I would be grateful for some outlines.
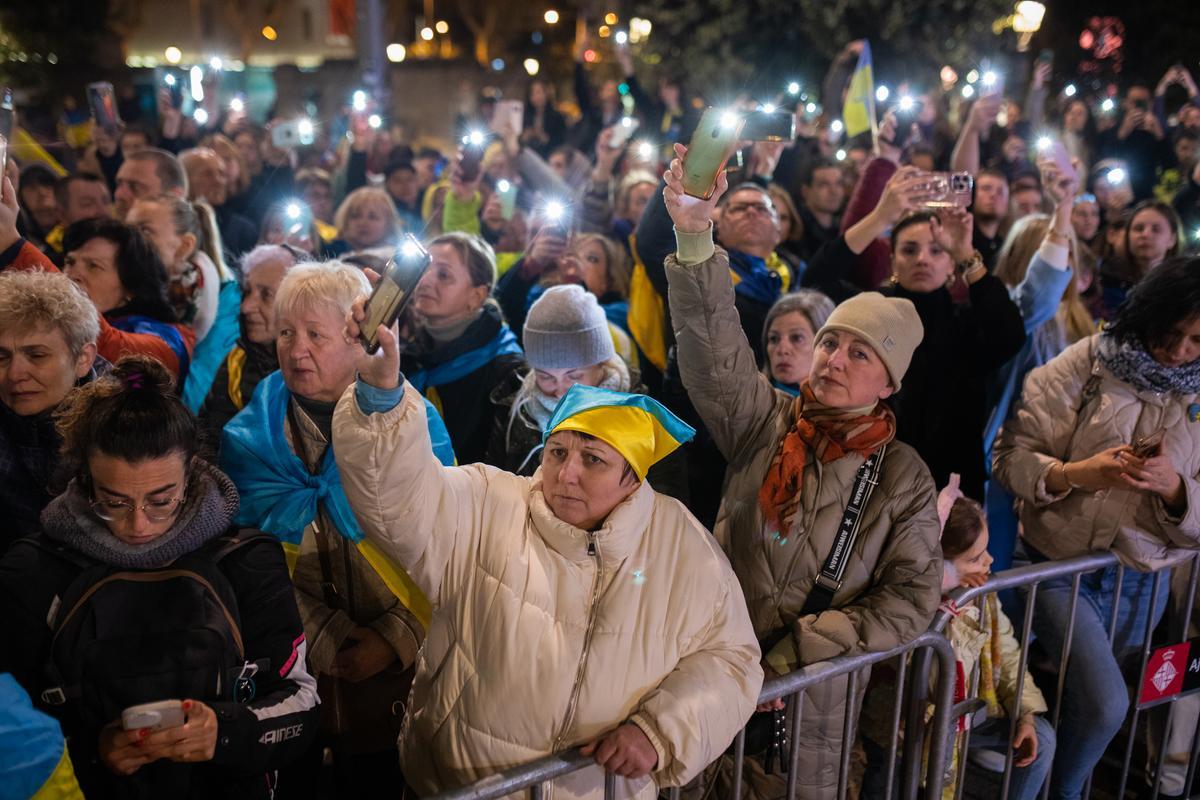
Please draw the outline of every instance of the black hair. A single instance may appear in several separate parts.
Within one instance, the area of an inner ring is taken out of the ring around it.
[[[198,451],[199,430],[196,419],[176,395],[174,381],[170,373],[157,359],[144,355],[130,355],[120,358],[108,373],[73,392],[55,414],[55,422],[62,439],[61,456],[80,478],[88,479],[87,460],[92,453],[99,453],[133,463],[180,453],[187,464]]]
[[[1166,261],[1152,270],[1131,290],[1106,333],[1122,344],[1127,344],[1147,350],[1170,345],[1176,336],[1175,327],[1182,322],[1187,322],[1200,317],[1200,257],[1177,257]]]
[[[30,163],[20,170],[19,185],[22,190],[28,187],[42,187],[55,188],[58,178],[50,168],[40,163]]]
[[[1196,131],[1182,126],[1179,126],[1175,131],[1172,137],[1172,145],[1177,144],[1179,141],[1187,139],[1187,140],[1200,141],[1200,131]]]
[[[719,200],[718,205],[723,207],[734,194],[744,191],[754,191],[766,196],[771,206],[774,207],[774,200],[771,196],[769,190],[761,184],[754,181],[745,181],[738,184],[725,192]]]
[[[894,253],[900,233],[909,227],[922,223],[929,223],[938,216],[932,211],[918,211],[901,219],[892,229],[890,240],[890,248]]]
[[[383,173],[385,182],[396,172],[401,171],[407,171],[415,174],[416,171],[410,159],[394,159],[386,165]]]
[[[95,218],[78,221],[67,228],[63,237],[63,251],[67,254],[82,247],[92,239],[101,238],[114,244],[117,248],[116,265],[118,276],[124,289],[132,295],[132,299],[118,311],[122,314],[139,314],[165,323],[178,323],[178,317],[167,300],[166,291],[168,281],[165,268],[156,251],[137,229],[111,218]]]
[[[802,177],[802,182],[804,186],[812,187],[816,173],[819,170],[832,168],[841,171],[842,167],[840,163],[831,158],[822,156],[814,159],[805,167]]]
[[[140,135],[145,139],[148,146],[154,144],[154,135],[148,127],[139,123],[130,123],[122,130],[118,139],[122,138],[127,135]]]
[[[154,162],[156,174],[160,181],[162,193],[176,192],[186,196],[188,189],[188,184],[186,171],[176,156],[165,150],[154,147],[149,147],[127,157],[127,160],[142,160]]]
[[[65,211],[70,195],[70,184],[77,181],[102,184],[107,190],[107,181],[99,175],[89,172],[80,172],[70,174],[58,179],[54,189],[58,206]]]
[[[941,537],[941,549],[944,560],[951,560],[971,550],[975,545],[986,526],[986,518],[979,503],[961,496],[955,500],[943,529]]]

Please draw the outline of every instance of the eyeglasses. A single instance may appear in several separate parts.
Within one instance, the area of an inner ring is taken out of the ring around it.
[[[736,216],[745,214],[751,211],[768,216],[777,216],[777,212],[773,206],[762,203],[730,203],[726,210],[727,214]]]
[[[186,483],[182,488],[178,496],[163,500],[156,500],[140,505],[135,505],[125,501],[111,500],[96,500],[90,503],[90,507],[97,517],[105,521],[122,521],[131,517],[136,510],[141,510],[150,522],[162,522],[171,519],[176,512],[186,496],[187,488]]]

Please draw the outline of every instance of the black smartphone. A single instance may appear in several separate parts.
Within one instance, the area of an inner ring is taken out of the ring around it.
[[[1037,58],[1037,64],[1043,64],[1052,65],[1054,60],[1054,53],[1052,49],[1047,48],[1042,50],[1041,50]]]
[[[478,179],[481,169],[483,157],[491,138],[483,133],[475,131],[463,136],[459,164],[460,177],[465,181],[470,182]]]
[[[745,122],[742,128],[741,135],[742,139],[754,141],[779,142],[792,142],[795,138],[795,114],[785,109],[775,109],[771,110],[759,109],[745,115]]]
[[[119,130],[121,122],[117,107],[114,89],[112,84],[108,82],[95,82],[88,85],[87,89],[90,111],[96,125],[113,135]]]
[[[899,149],[905,148],[912,137],[914,126],[918,119],[922,110],[923,102],[910,98],[905,98],[892,109],[896,120],[896,129],[892,145]]]
[[[1132,445],[1132,454],[1139,459],[1147,459],[1161,455],[1163,442],[1164,442],[1166,430],[1165,428],[1159,428],[1153,432],[1144,436],[1138,438],[1136,442]]]
[[[432,262],[431,256],[415,236],[407,233],[383,268],[380,280],[376,285],[365,307],[366,318],[360,327],[360,340],[368,353],[375,353],[380,345],[377,333],[379,325],[392,326],[407,306],[416,287]]]
[[[15,124],[15,107],[12,89],[8,87],[0,87],[0,136],[2,136],[7,140],[11,140]]]
[[[9,144],[15,125],[15,108],[11,87],[0,87],[0,180],[4,175],[6,170]]]

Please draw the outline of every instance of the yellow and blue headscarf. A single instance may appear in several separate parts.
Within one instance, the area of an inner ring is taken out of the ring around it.
[[[576,384],[561,398],[552,415],[543,437],[543,443],[556,431],[575,431],[591,435],[609,444],[625,458],[640,480],[644,480],[651,466],[694,437],[695,430],[654,399],[644,395],[627,393]]]

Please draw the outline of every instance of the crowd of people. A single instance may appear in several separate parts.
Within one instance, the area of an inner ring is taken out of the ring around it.
[[[786,794],[780,749],[798,741],[800,798],[837,797],[847,715],[861,713],[862,798],[884,798],[892,675],[842,677],[805,692],[797,730],[778,701],[757,704],[764,681],[831,658],[893,649],[924,633],[948,593],[1012,566],[1111,551],[1125,567],[1041,585],[1031,632],[1048,663],[1071,663],[1055,727],[1046,719],[1048,687],[1017,667],[1023,645],[1009,618],[1021,600],[993,594],[954,611],[948,633],[961,667],[956,700],[980,699],[969,753],[951,748],[949,792],[962,759],[1013,752],[1012,798],[1078,798],[1126,719],[1129,694],[1121,666],[1166,614],[1188,608],[1187,584],[1153,575],[1200,552],[1200,94],[1188,70],[1173,66],[1155,87],[1132,81],[1116,95],[1062,92],[1039,61],[1023,97],[908,89],[910,106],[882,108],[876,132],[841,140],[843,88],[827,80],[821,115],[797,103],[794,141],[744,142],[708,199],[684,192],[687,145],[708,102],[666,75],[646,89],[625,49],[615,74],[599,79],[578,52],[572,106],[558,103],[554,79],[531,79],[517,117],[487,92],[444,150],[348,119],[346,138],[287,150],[241,112],[200,125],[166,105],[159,119],[96,132],[63,169],[10,157],[0,189],[0,506],[9,522],[0,545],[0,615],[9,627],[0,655],[0,688],[26,736],[0,745],[25,754],[24,787],[75,781],[87,796],[278,797],[357,796],[385,785],[427,796],[575,746],[596,763],[555,783],[572,796],[600,796],[604,770],[618,775],[618,795],[652,798],[662,786],[727,787],[734,769],[726,748],[746,726],[745,791],[764,798]],[[367,297],[408,233],[420,239],[431,260],[398,324],[365,331]],[[1181,795],[1194,715],[1174,716],[1158,796]],[[967,202],[944,202],[932,171],[970,173]]]

